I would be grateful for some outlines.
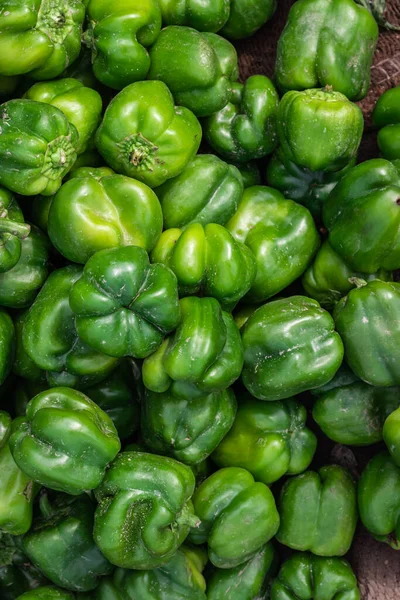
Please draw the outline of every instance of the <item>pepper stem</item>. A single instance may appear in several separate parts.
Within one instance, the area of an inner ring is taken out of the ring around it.
[[[21,223],[8,219],[0,218],[0,233],[8,233],[19,238],[20,239],[24,239],[28,237],[31,229],[30,225],[25,223]]]

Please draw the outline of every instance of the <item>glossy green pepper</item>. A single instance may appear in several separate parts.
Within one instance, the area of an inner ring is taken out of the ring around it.
[[[386,543],[396,550],[400,550],[400,522],[399,518],[400,508],[400,469],[387,452],[380,452],[372,458],[362,473],[358,486],[358,503],[361,521],[368,531],[378,540]]]
[[[149,251],[154,247],[162,231],[162,213],[160,205],[154,192],[143,183],[124,176],[114,174],[107,166],[99,168],[82,168],[75,171],[70,180],[64,183],[53,199],[48,213],[48,234],[53,244],[59,252],[72,261],[84,264],[97,251],[108,248],[130,245],[139,246]]]
[[[276,119],[279,100],[278,94],[270,79],[261,75],[256,75],[247,79],[245,84],[234,84],[230,102],[221,110],[204,120],[203,124],[204,134],[208,142],[215,151],[225,159],[239,163],[245,163],[251,160],[262,158],[273,151],[277,142]]]
[[[226,226],[236,240],[245,244],[253,253],[256,259],[257,268],[255,280],[245,299],[251,302],[261,302],[278,293],[299,278],[309,265],[320,243],[318,233],[312,217],[307,209],[295,202],[285,199],[279,191],[263,186],[254,186],[245,190],[237,211],[228,222]]]
[[[29,196],[41,193],[45,195],[52,195],[59,189],[62,180],[77,158],[78,134],[74,126],[70,124],[65,115],[57,107],[26,99],[11,100],[0,106],[0,183],[16,193]]]
[[[87,494],[76,497],[59,494],[52,498],[45,492],[40,499],[40,515],[36,517],[30,530],[24,537],[23,544],[25,553],[34,565],[53,583],[68,590],[79,592],[93,590],[97,585],[101,577],[108,575],[113,571],[113,567],[101,553],[93,541],[93,530],[95,506]]]
[[[82,25],[85,15],[85,3],[81,0],[16,0],[3,0],[0,21],[1,38],[0,43],[0,73],[4,75],[12,75],[27,74],[31,77],[39,80],[50,79],[61,75],[65,68],[77,58],[80,53]]]
[[[200,519],[199,524],[191,529],[190,540],[197,545],[207,542],[209,558],[212,564],[217,567],[227,569],[232,568],[244,563],[253,557],[277,532],[279,525],[279,516],[272,493],[266,485],[255,482],[251,474],[244,469],[232,467],[219,470],[203,482],[196,490],[193,496],[193,502],[195,513]]]
[[[315,171],[324,171],[331,172],[342,170],[349,162],[355,158],[360,144],[364,125],[363,116],[360,108],[355,104],[351,102],[342,93],[326,89],[309,89],[305,91],[291,91],[286,93],[279,104],[277,116],[277,131],[282,151],[287,158],[299,166]]]
[[[195,294],[201,292],[201,295],[213,297],[217,299],[225,310],[232,310],[237,303],[250,289],[256,276],[256,262],[252,251],[241,242],[236,240],[226,228],[217,224],[209,224],[204,227],[199,223],[194,223],[187,226],[184,230],[178,229],[170,229],[163,232],[151,254],[152,262],[161,263],[169,267],[175,274],[177,278],[181,295]]]
[[[6,311],[0,308],[0,385],[4,382],[11,369],[14,357],[15,347],[15,331],[12,319]]]
[[[252,399],[250,395],[245,395],[239,405],[235,420],[232,427],[212,454],[212,460],[220,467],[241,467],[246,469],[253,475],[256,480],[269,485],[276,481],[286,474],[291,475],[298,474],[307,469],[312,461],[317,445],[316,437],[306,426],[307,410],[292,398],[282,402],[267,403]]]
[[[367,93],[370,82],[370,73],[375,47],[379,33],[377,24],[370,11],[350,0],[298,0],[292,7],[285,27],[278,43],[275,77],[281,90],[302,90],[330,85],[335,90],[344,94],[351,100],[361,100]]]
[[[197,117],[206,117],[224,108],[230,99],[232,82],[238,79],[238,67],[236,50],[228,41],[213,33],[202,33],[189,27],[175,26],[168,26],[162,30],[156,41],[150,50],[151,64],[147,79],[163,81],[171,91],[177,104],[189,108]],[[183,54],[179,49],[184,49]]]
[[[241,330],[244,349],[244,366],[242,374],[243,382],[252,395],[261,400],[280,400],[325,384],[333,378],[343,359],[343,344],[338,334],[334,330],[334,322],[329,313],[322,309],[316,301],[302,296],[293,296],[265,304],[254,312]]]
[[[37,588],[42,585],[46,585],[47,581],[37,568],[32,565],[25,554],[23,550],[22,536],[18,536],[6,534],[0,532],[0,592],[2,600],[14,600],[26,591]]]
[[[400,222],[400,208],[398,201],[400,194],[400,172],[393,163],[382,159],[374,159],[359,164],[347,173],[331,193],[324,206],[323,221],[329,233],[329,241],[332,247],[350,267],[360,272],[374,273],[381,268],[390,271],[400,267],[400,241],[398,233]]]
[[[15,338],[15,350],[12,368],[12,372],[19,377],[30,382],[45,382],[45,376],[44,371],[37,366],[33,360],[29,357],[24,348],[22,339],[24,324],[29,311],[27,310],[21,312],[14,318]],[[24,415],[25,411],[20,414]]]
[[[32,591],[27,592],[18,597],[17,600],[74,600],[73,595],[65,590],[60,589],[52,586],[43,586],[45,587],[40,587]]]
[[[388,414],[383,426],[383,439],[393,459],[397,466],[400,466],[400,411],[398,405],[393,401],[393,408],[391,414]],[[399,388],[393,388],[398,392],[399,392]]]
[[[69,388],[59,387],[40,393],[29,402],[26,409],[26,419],[19,423],[10,438],[10,447],[14,459],[23,472],[34,480],[47,487],[73,495],[78,495],[99,485],[103,478],[106,467],[115,457],[120,449],[120,442],[115,428],[109,416],[85,395]]]
[[[14,461],[10,450],[9,441],[10,437],[24,421],[24,418],[20,417],[16,419],[11,423],[11,419],[7,413],[0,411],[0,531],[6,532],[13,535],[19,535],[24,534],[30,529],[32,522],[33,503],[35,496],[39,489],[37,485],[33,483],[32,479],[19,469]]]
[[[377,139],[379,148],[383,157],[389,160],[400,159],[400,86],[388,90],[380,96],[373,111],[372,118],[373,123],[380,129]]]
[[[49,104],[58,108],[64,113],[70,123],[74,125],[78,133],[78,141],[76,149],[78,154],[85,152],[91,138],[95,132],[100,122],[102,110],[102,99],[99,93],[93,89],[84,86],[78,79],[66,78],[47,82],[39,82],[34,85],[25,93],[24,97],[31,100],[44,103]]]
[[[250,36],[263,26],[262,25],[270,19],[276,8],[276,0],[267,0],[263,2],[256,2],[252,0],[208,0],[200,2],[193,0],[185,0],[181,3],[174,0],[159,0],[163,21],[167,25],[185,25],[201,31],[220,32],[224,37],[232,39],[242,39]]]
[[[185,398],[197,397],[227,388],[239,377],[243,364],[243,350],[239,332],[231,315],[222,310],[217,300],[210,298],[187,297],[180,300],[181,322],[175,333],[166,339],[157,351],[144,360],[142,369],[143,383],[149,390],[161,393],[169,390],[178,397]]]
[[[20,259],[22,242],[30,234],[30,226],[24,222],[24,216],[12,192],[0,186],[0,274],[5,272],[14,267]]]
[[[87,7],[88,27],[83,37],[83,42],[91,49],[92,55],[93,71],[98,80],[107,86],[119,90],[131,83],[145,79],[150,67],[150,58],[147,48],[155,42],[161,30],[161,14],[157,0],[123,0],[116,3],[111,3],[106,0],[86,0]]]
[[[21,241],[21,252],[19,260],[14,267],[0,274],[0,305],[13,308],[24,308],[31,305],[40,289],[46,281],[49,271],[49,249],[50,245],[46,236],[37,228],[32,226],[29,236]]]
[[[396,387],[390,388],[379,388],[368,385],[362,382],[356,382],[348,385],[341,385],[320,395],[317,399],[312,411],[313,417],[327,437],[340,444],[359,446],[367,446],[381,441],[385,419],[400,406],[400,388]]]
[[[22,340],[25,351],[32,361],[41,369],[47,371],[47,377],[50,385],[67,385],[71,387],[85,387],[103,379],[113,370],[117,363],[117,359],[105,355],[90,348],[79,338],[76,328],[75,317],[69,305],[69,296],[72,286],[82,276],[82,267],[69,265],[52,273],[39,293],[30,309],[23,326]]]
[[[213,569],[207,579],[207,600],[233,600],[259,600],[266,597],[267,590],[269,586],[271,575],[275,569],[277,557],[274,548],[271,544],[267,544],[245,563],[229,569]]]
[[[146,251],[138,246],[127,246],[99,251],[90,258],[83,269],[82,277],[73,284],[69,297],[70,307],[74,313],[77,332],[80,338],[91,347],[110,356],[119,357],[128,356],[143,358],[154,352],[160,345],[165,335],[177,327],[180,319],[177,282],[175,275],[165,265],[155,264],[151,265]]]
[[[306,553],[296,553],[284,562],[277,577],[272,583],[270,595],[271,600],[336,600],[360,600],[361,596],[357,584],[357,580],[350,565],[346,560],[335,557],[331,558],[316,556]]]
[[[144,81],[131,84],[113,98],[105,112],[104,118],[96,134],[96,147],[107,163],[119,173],[138,179],[153,188],[161,185],[169,179],[179,175],[196,154],[201,142],[202,132],[200,124],[191,111],[183,107],[176,107],[172,96],[166,85],[160,81]]]
[[[322,467],[318,472],[308,471],[286,481],[281,491],[280,499],[278,507],[281,520],[279,529],[276,538],[279,542],[296,550],[309,551],[319,556],[342,556],[349,550],[354,534],[358,517],[356,495],[356,489],[353,479],[345,469],[336,465]]]
[[[286,157],[281,148],[278,148],[272,157],[268,164],[266,172],[266,182],[272,187],[278,190],[287,198],[295,201],[303,205],[309,209],[314,218],[317,222],[321,221],[322,212],[322,208],[330,193],[346,172],[355,165],[355,159],[351,160],[343,169],[334,172],[314,171],[297,165]]]
[[[142,452],[129,452],[120,453],[107,472],[102,482],[96,491],[96,497],[99,503],[95,515],[94,538],[101,551],[114,565],[131,569],[150,569],[160,566],[171,558],[187,536],[191,525],[198,521],[194,514],[191,499],[195,484],[194,476],[190,468],[170,458]]]
[[[386,281],[392,281],[392,273],[388,272],[383,269],[379,269],[376,273],[369,274],[361,273],[350,268],[343,260],[340,255],[335,252],[327,239],[317,253],[312,264],[303,275],[302,280],[303,287],[308,296],[312,297],[319,302],[321,306],[329,310],[334,308],[338,301],[356,286],[357,280],[362,279],[367,281],[371,281],[375,279]]]
[[[141,422],[141,432],[145,443],[153,452],[168,455],[186,464],[193,465],[200,463],[210,455],[231,428],[234,421],[237,406],[235,396],[231,390],[227,389],[204,396],[200,398],[180,399],[175,397],[169,392],[159,394],[147,391],[142,405]]]
[[[163,213],[165,229],[176,228],[181,228],[196,222],[204,226],[210,223],[225,224],[236,211],[243,193],[243,184],[239,172],[233,165],[229,165],[214,155],[206,154],[196,156],[185,168],[181,174],[158,187],[155,191],[161,203]]]
[[[400,374],[397,368],[397,358],[399,350],[400,332],[400,283],[376,281],[367,282],[359,280],[359,287],[350,291],[348,295],[337,304],[334,311],[335,326],[343,341],[346,361],[357,376],[370,385],[381,386],[392,386],[400,384]]]

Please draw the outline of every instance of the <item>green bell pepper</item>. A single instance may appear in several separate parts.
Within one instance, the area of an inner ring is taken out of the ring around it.
[[[90,140],[94,134],[101,120],[102,106],[102,99],[99,93],[90,87],[86,87],[78,80],[71,78],[66,78],[57,80],[37,83],[27,90],[24,96],[27,99],[52,105],[61,110],[70,123],[74,125],[78,133],[78,141],[76,150],[79,155],[87,150]]]
[[[202,132],[200,124],[191,111],[183,107],[176,107],[172,96],[166,85],[160,81],[141,81],[128,86],[113,98],[106,110],[103,120],[96,134],[96,144],[98,150],[108,164],[119,173],[138,179],[153,188],[161,185],[169,179],[179,175],[196,154],[201,142]]]
[[[144,360],[142,371],[144,385],[151,391],[161,393],[170,390],[176,397],[189,399],[228,388],[240,375],[243,364],[243,350],[239,332],[231,315],[222,310],[217,300],[210,298],[187,297],[180,300],[181,321],[175,333],[164,340],[158,350]]]
[[[65,68],[77,58],[80,51],[82,26],[85,16],[85,2],[77,0],[3,0],[0,18],[0,73],[4,75],[11,75],[27,74],[31,77],[38,80],[51,79],[62,74]]]
[[[0,274],[12,269],[20,259],[21,253],[22,241],[30,234],[30,226],[24,222],[24,216],[13,194],[7,189],[0,187]]]
[[[31,564],[23,550],[22,536],[18,536],[6,534],[0,532],[0,592],[2,600],[14,600],[25,592],[37,588],[42,585],[46,585],[48,582],[38,569]]]
[[[400,283],[376,281],[367,282],[360,280],[358,283],[359,287],[350,291],[348,295],[337,304],[334,311],[335,326],[343,341],[346,361],[357,376],[370,385],[381,386],[392,386],[400,384],[400,373],[397,367],[397,358],[399,350],[400,334]]]
[[[14,357],[15,347],[15,331],[13,321],[7,312],[0,307],[0,385],[3,384],[11,369]]]
[[[82,277],[73,284],[69,297],[70,307],[75,315],[76,329],[80,338],[91,347],[110,356],[118,357],[129,356],[142,359],[154,352],[160,345],[165,335],[177,327],[180,319],[177,282],[176,278],[172,271],[163,265],[157,264],[151,265],[146,251],[136,245],[98,251],[90,258],[83,269]]]
[[[316,437],[306,425],[307,411],[302,405],[291,399],[281,402],[268,403],[255,400],[249,395],[245,395],[239,405],[233,425],[211,456],[212,460],[220,467],[241,467],[247,469],[256,480],[268,485],[276,481],[286,474],[290,475],[299,474],[308,468],[314,455],[317,445]]]
[[[0,106],[0,184],[17,193],[29,196],[41,193],[45,195],[52,195],[59,189],[62,179],[71,168],[77,158],[78,133],[74,126],[69,123],[65,115],[56,107],[39,102],[25,99],[9,100]]]
[[[86,87],[94,89],[103,95],[108,95],[111,91],[101,84],[94,74],[93,72],[92,55],[89,49],[83,44],[78,58],[62,72],[62,78],[72,78],[81,82]],[[89,0],[84,0],[85,4],[87,4]],[[83,39],[85,40],[85,34],[82,35]]]
[[[388,90],[381,95],[377,102],[372,115],[372,121],[379,129],[377,140],[379,148],[383,157],[389,160],[400,159],[400,86]]]
[[[139,246],[149,251],[154,247],[162,231],[162,212],[157,197],[151,189],[142,183],[127,177],[115,174],[106,167],[98,168],[82,168],[74,171],[70,180],[66,182],[52,200],[48,215],[48,234],[55,248],[69,260],[84,264],[95,252],[108,248],[131,245]]]
[[[330,193],[346,172],[355,165],[355,159],[351,160],[344,168],[338,171],[331,172],[321,171],[314,171],[297,165],[286,157],[281,148],[279,147],[270,160],[267,166],[266,175],[266,180],[268,185],[278,190],[287,198],[295,201],[303,205],[308,208],[316,221],[320,223],[322,215],[322,208]]]
[[[12,423],[8,414],[0,411],[0,502],[0,531],[6,532],[13,535],[20,535],[25,533],[31,528],[32,520],[33,502],[39,488],[28,475],[21,471],[14,461],[10,449],[9,441],[10,437],[24,421],[23,417],[16,418]]]
[[[359,100],[366,96],[370,82],[370,73],[375,47],[379,33],[378,26],[370,11],[350,0],[299,0],[292,6],[285,28],[278,42],[275,78],[281,90],[302,90],[330,85],[335,90],[344,94],[351,100]]]
[[[19,260],[14,267],[0,274],[0,305],[13,308],[24,308],[31,305],[40,289],[46,281],[49,271],[49,253],[50,245],[46,236],[37,228],[32,226],[29,236],[21,241],[21,252]]]
[[[41,380],[37,381],[29,381],[19,377],[13,384],[13,394],[12,392],[13,408],[16,416],[20,416],[25,417],[27,405],[32,398],[38,394],[48,389],[48,386],[46,382]]]
[[[27,592],[18,597],[17,600],[74,600],[73,595],[65,590],[60,589],[52,586],[46,586],[44,587],[40,587],[32,591]]]
[[[24,536],[23,543],[25,553],[34,565],[53,583],[68,590],[77,592],[93,590],[97,585],[101,577],[111,574],[114,568],[101,553],[95,544],[93,538],[93,530],[95,506],[87,494],[77,497],[60,494],[51,499],[46,492],[40,499],[40,515],[35,518],[31,530]]]
[[[14,319],[15,337],[15,350],[12,371],[14,374],[28,382],[43,383],[46,381],[45,374],[28,355],[25,350],[23,344],[23,329],[29,310],[21,311]],[[25,411],[19,415],[24,415]]]
[[[176,0],[159,0],[162,15],[163,23],[167,25],[185,25],[201,31],[220,32],[225,37],[231,39],[242,39],[250,36],[263,26],[272,16],[276,8],[276,0],[267,0],[263,2],[257,2],[253,0],[207,0],[200,2],[193,0],[184,0],[184,2],[176,2]]]
[[[165,229],[176,228],[182,228],[193,223],[199,223],[204,226],[210,223],[215,223],[223,225],[231,218],[236,211],[243,193],[243,183],[237,168],[226,163],[214,155],[206,154],[196,156],[177,177],[169,180],[155,190],[162,207]]]
[[[277,142],[276,120],[279,100],[278,94],[270,79],[261,75],[255,75],[247,79],[245,84],[234,84],[230,101],[226,106],[203,121],[204,134],[211,147],[224,159],[239,163],[245,163],[251,160],[262,158],[273,151]]]
[[[356,494],[356,486],[350,474],[343,468],[337,465],[321,467],[318,472],[308,471],[286,481],[282,489],[278,506],[281,522],[276,538],[279,542],[296,550],[309,551],[319,556],[343,556],[349,549],[352,542],[358,518]]]
[[[213,569],[207,579],[207,600],[233,600],[260,600],[267,597],[267,590],[269,587],[271,575],[275,570],[277,558],[274,548],[271,544],[266,544],[250,559],[246,562],[231,569]]]
[[[82,268],[75,265],[71,265],[55,271],[50,275],[31,307],[23,325],[22,340],[25,351],[31,360],[41,369],[47,371],[47,378],[50,386],[65,385],[71,387],[86,387],[104,379],[113,369],[117,363],[116,359],[94,350],[88,346],[79,338],[76,328],[75,316],[69,305],[69,296],[72,286],[82,276]]]
[[[307,209],[295,202],[285,199],[279,191],[263,186],[255,186],[245,190],[237,211],[228,222],[226,226],[236,240],[245,244],[253,253],[256,259],[257,268],[255,280],[245,300],[257,303],[261,302],[280,292],[301,276],[310,263],[319,246],[320,240],[313,218]]]
[[[398,404],[395,400],[393,403],[393,408],[391,414],[388,414],[383,426],[383,438],[391,456],[397,466],[400,466],[400,412]],[[399,393],[399,388],[394,388],[395,392]]]
[[[276,508],[273,494],[265,484],[255,482],[251,474],[244,469],[231,467],[219,470],[203,482],[196,490],[193,496],[194,511],[201,521],[196,527],[192,527],[189,538],[194,544],[202,544],[207,542],[209,559],[213,565],[219,568],[229,569],[244,563],[253,557],[277,532],[279,525],[279,515]]]
[[[338,301],[356,286],[357,280],[362,279],[366,281],[371,281],[377,279],[384,281],[391,281],[393,277],[391,272],[380,269],[375,273],[368,274],[355,271],[344,262],[340,255],[335,252],[327,239],[317,253],[312,264],[303,275],[302,280],[302,285],[307,295],[318,301],[322,306],[328,310],[333,309]]]
[[[336,600],[360,600],[361,596],[357,584],[357,580],[350,565],[346,560],[335,557],[327,558],[299,552],[294,554],[284,562],[277,577],[272,581],[270,600]]]
[[[96,497],[99,503],[95,515],[94,540],[106,558],[114,565],[130,569],[153,569],[167,562],[175,553],[187,536],[191,525],[198,521],[193,512],[193,506],[190,499],[194,491],[195,479],[190,468],[170,458],[142,452],[124,452],[119,454],[108,470],[102,482],[96,491]]]
[[[189,108],[197,117],[206,117],[223,109],[230,100],[232,82],[238,79],[238,64],[236,51],[232,44],[214,33],[202,33],[189,27],[175,26],[168,26],[162,30],[150,51],[151,66],[148,75],[148,79],[161,81],[165,83],[172,93],[177,104]]]
[[[342,93],[326,89],[311,89],[304,91],[291,91],[286,93],[279,104],[277,116],[277,129],[279,140],[283,154],[291,161],[297,165],[315,172],[322,171],[333,172],[342,170],[356,157],[364,128],[364,122],[361,110],[357,105],[351,102]]]
[[[400,469],[387,452],[380,452],[372,458],[362,473],[358,486],[358,503],[361,521],[368,531],[379,541],[387,543],[395,550],[400,550]]]
[[[120,450],[120,442],[115,428],[109,416],[84,394],[73,389],[60,387],[48,390],[37,395],[28,404],[26,410],[26,419],[20,422],[10,437],[10,446],[13,458],[27,476],[47,487],[73,495],[78,495],[87,490],[96,488],[103,479],[106,467],[113,460]]]
[[[256,262],[252,251],[241,242],[236,240],[226,228],[217,224],[209,224],[204,227],[199,223],[194,223],[187,226],[184,230],[178,229],[170,229],[163,232],[151,254],[152,262],[164,264],[174,272],[177,278],[181,295],[195,294],[201,292],[202,295],[216,298],[225,310],[232,310],[237,303],[250,289],[255,279],[256,273]]]
[[[400,219],[400,209],[398,202],[400,195],[400,172],[394,164],[383,159],[374,159],[359,164],[347,173],[331,193],[324,206],[323,221],[329,233],[329,241],[332,247],[350,267],[360,272],[374,273],[381,268],[390,271],[400,267],[400,240],[398,234]]]
[[[334,330],[334,322],[329,313],[322,309],[316,301],[302,296],[294,296],[267,303],[256,310],[249,318],[241,331],[244,350],[244,366],[242,374],[243,383],[251,394],[261,400],[281,400],[325,384],[333,378],[343,359],[343,344],[338,334]]]
[[[362,382],[357,382],[347,385],[339,386],[323,393],[318,397],[312,412],[313,417],[327,437],[340,444],[356,446],[367,446],[381,441],[385,419],[400,406],[400,388],[396,387],[390,388],[379,388],[368,385]]]
[[[196,465],[208,457],[218,445],[230,429],[234,421],[237,406],[235,396],[232,390],[228,389],[219,392],[215,392],[201,398],[178,399],[169,392],[159,394],[147,391],[142,405],[141,424],[141,432],[145,443],[152,452],[168,455],[188,465]]]
[[[161,29],[161,13],[157,0],[120,0],[116,3],[111,3],[106,0],[86,0],[88,27],[83,36],[83,43],[91,49],[92,55],[93,71],[98,80],[109,87],[120,90],[129,84],[145,79],[150,67],[150,57],[147,49],[157,40]]]

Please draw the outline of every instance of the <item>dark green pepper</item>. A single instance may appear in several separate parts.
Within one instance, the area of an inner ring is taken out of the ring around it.
[[[400,467],[400,411],[398,405],[393,401],[393,412],[387,416],[383,426],[383,439],[396,465]],[[400,389],[396,388],[395,389],[398,393]]]
[[[187,398],[202,396],[228,387],[239,377],[243,364],[243,351],[239,332],[231,315],[222,310],[217,300],[210,298],[185,297],[180,301],[181,321],[176,333],[167,338],[156,352],[144,360],[142,371],[144,385],[152,391],[161,393],[169,390],[178,397]]]
[[[183,107],[176,107],[172,96],[166,85],[160,81],[141,81],[128,86],[113,98],[105,112],[104,118],[96,134],[96,146],[103,158],[117,172],[138,179],[153,188],[161,185],[169,179],[179,175],[196,154],[201,142],[202,132],[200,124],[191,111]]]
[[[79,592],[93,590],[97,585],[101,577],[108,575],[113,571],[113,567],[100,552],[93,540],[93,530],[95,506],[87,494],[76,497],[59,494],[51,499],[45,492],[40,499],[40,516],[36,517],[30,530],[24,537],[23,544],[25,553],[34,565],[53,583],[68,590]]]
[[[361,279],[358,283],[359,287],[350,291],[348,295],[337,304],[334,311],[335,325],[343,341],[346,361],[357,376],[370,385],[381,386],[392,386],[400,384],[400,373],[397,367],[400,337],[400,283],[375,280],[367,283]]]
[[[390,160],[400,159],[400,86],[388,90],[381,95],[377,102],[372,115],[373,122],[380,130],[378,133],[378,145],[383,157]]]
[[[339,171],[346,167],[356,156],[362,136],[364,124],[363,115],[360,108],[355,104],[351,102],[342,93],[326,89],[309,89],[303,92],[295,91],[287,92],[279,104],[277,116],[277,130],[282,152],[291,161],[297,165],[315,171]]]
[[[15,347],[15,331],[12,319],[11,318],[6,311],[0,308],[0,385],[3,384],[11,369],[14,357]]]
[[[375,47],[379,33],[378,27],[370,11],[350,0],[298,0],[292,7],[284,30],[279,40],[278,45],[275,77],[281,90],[302,90],[330,85],[335,90],[344,94],[351,100],[361,100],[367,93],[370,82],[370,73]]]
[[[237,211],[228,222],[226,226],[236,240],[245,244],[253,253],[256,259],[257,268],[255,280],[245,299],[251,302],[261,302],[278,293],[299,278],[309,265],[320,243],[318,234],[312,217],[307,209],[295,202],[285,199],[279,191],[263,186],[254,186],[245,190]]]
[[[320,556],[342,556],[349,550],[354,534],[358,517],[356,497],[356,487],[349,473],[343,468],[336,465],[322,467],[318,472],[308,471],[286,481],[282,489],[278,508],[281,519],[280,527],[276,537],[279,542],[295,550],[308,551]]]
[[[244,187],[245,189],[249,187],[255,186],[261,184],[261,176],[257,161],[250,161],[247,163],[239,164],[235,164],[239,170],[243,180]]]
[[[193,223],[199,223],[204,226],[210,223],[215,223],[223,225],[231,218],[236,211],[243,193],[243,184],[239,172],[233,165],[229,165],[214,155],[208,154],[196,156],[177,177],[171,179],[155,190],[162,207],[165,229],[174,228],[182,228]]]
[[[6,272],[14,267],[20,259],[22,242],[30,234],[30,226],[24,222],[24,216],[13,194],[7,189],[0,187],[0,274]]]
[[[180,319],[177,282],[175,275],[165,265],[155,264],[151,265],[146,251],[136,245],[98,251],[90,258],[83,269],[82,277],[73,284],[69,297],[70,307],[74,313],[77,332],[80,338],[91,347],[110,356],[119,357],[128,356],[143,358],[154,352],[160,345],[165,335],[177,327]]]
[[[107,472],[102,482],[96,491],[96,497],[99,503],[95,515],[94,538],[102,553],[115,565],[131,569],[150,569],[160,566],[168,561],[187,537],[191,525],[199,522],[193,513],[193,506],[190,499],[193,493],[195,484],[194,476],[190,468],[170,458],[142,452],[124,452],[119,454]]]
[[[90,348],[79,338],[76,328],[75,317],[69,305],[69,295],[73,285],[82,276],[82,268],[72,265],[57,270],[50,275],[31,307],[23,325],[22,340],[25,351],[31,360],[41,369],[47,372],[47,378],[50,385],[67,385],[71,387],[86,387],[104,379],[113,369],[117,363],[117,359],[105,355]]]
[[[171,91],[177,104],[187,107],[198,117],[206,117],[223,109],[230,100],[232,82],[238,79],[238,67],[236,50],[228,41],[213,33],[202,33],[189,27],[175,26],[170,26],[163,29],[150,50],[151,64],[147,79],[163,81]],[[184,49],[183,54],[179,49]]]
[[[244,469],[231,467],[222,469],[212,475],[201,484],[194,493],[193,502],[195,512],[200,520],[199,524],[191,529],[190,539],[193,543],[200,544],[207,542],[209,558],[213,565],[220,568],[229,569],[244,563],[253,557],[277,532],[279,525],[279,516],[272,493],[266,485],[255,482],[251,474]]]
[[[221,110],[210,116],[203,121],[204,134],[208,142],[215,151],[225,159],[239,163],[245,163],[250,160],[262,158],[273,151],[277,142],[276,119],[279,100],[278,94],[270,79],[261,75],[256,75],[247,79],[245,84],[234,84],[230,102]]]
[[[323,221],[329,233],[329,241],[332,247],[351,268],[363,273],[376,273],[380,268],[390,271],[400,267],[400,239],[398,234],[400,223],[400,207],[398,202],[400,195],[400,172],[393,163],[382,159],[373,159],[360,164],[348,171],[331,193],[324,206]]]
[[[360,600],[361,596],[357,585],[357,581],[350,565],[346,560],[335,557],[327,558],[305,553],[296,553],[284,562],[277,577],[272,581],[270,600],[340,600]]]
[[[39,102],[25,99],[18,99],[2,104],[0,108],[0,183],[16,193],[29,196],[39,194],[50,195],[55,193],[61,185],[62,179],[70,169],[76,160],[78,143],[78,133],[74,126],[70,124],[63,112],[56,107]]]
[[[204,227],[199,223],[194,223],[187,226],[184,230],[178,229],[170,229],[163,232],[151,254],[152,262],[161,263],[169,267],[175,274],[177,278],[181,295],[195,294],[201,291],[201,295],[213,297],[217,299],[225,310],[232,310],[237,303],[250,289],[256,276],[256,262],[252,251],[241,242],[236,240],[226,228],[217,224],[208,224]]]
[[[300,473],[308,468],[314,455],[317,445],[316,437],[306,426],[307,410],[293,399],[280,402],[267,403],[255,400],[249,395],[243,398],[239,405],[234,423],[232,427],[212,454],[212,460],[220,467],[241,467],[246,469],[253,475],[256,480],[269,485],[286,474],[291,475]]]
[[[316,301],[302,296],[293,296],[265,304],[254,312],[241,330],[244,349],[244,366],[242,374],[243,382],[252,395],[261,400],[280,400],[325,384],[333,378],[343,359],[343,344],[338,334],[334,330],[334,322],[329,313],[322,309]]]
[[[24,324],[28,314],[28,309],[19,313],[14,319],[15,337],[15,353],[12,368],[12,372],[19,377],[24,379],[25,381],[34,382],[46,382],[44,371],[38,367],[25,351],[22,341]],[[25,410],[22,414],[20,415],[25,415]]]
[[[169,392],[158,394],[147,391],[142,407],[141,422],[141,431],[144,441],[149,449],[154,452],[171,456],[188,465],[196,465],[208,457],[218,445],[230,429],[234,421],[237,406],[235,396],[231,389],[219,391],[200,398],[180,399],[175,397]]]
[[[48,582],[38,569],[31,564],[23,550],[22,536],[17,536],[8,534],[0,533],[0,592],[2,600],[14,600],[26,591],[35,589],[42,585],[46,585]]]
[[[99,485],[103,478],[106,467],[115,457],[120,449],[120,442],[115,428],[109,416],[85,395],[72,389],[59,387],[40,393],[29,402],[26,409],[26,418],[19,423],[10,437],[10,446],[13,458],[27,476],[47,487],[73,495],[78,495]]]
[[[32,591],[27,592],[18,597],[17,600],[74,600],[73,595],[65,590],[60,589],[52,586],[44,586],[36,589]]]

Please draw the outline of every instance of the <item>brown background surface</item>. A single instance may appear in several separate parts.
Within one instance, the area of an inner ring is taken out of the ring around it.
[[[356,572],[359,582],[362,600],[400,600],[400,551],[393,550],[387,545],[377,542],[359,525],[353,546],[348,557]],[[377,156],[376,135],[371,126],[371,114],[377,98],[387,89],[400,84],[400,32],[381,30],[371,74],[371,86],[367,97],[359,103],[363,111],[365,119],[365,133],[360,151],[360,159],[363,160]],[[273,18],[254,36],[237,44],[242,81],[253,74],[263,74],[273,78],[277,41],[286,22],[287,14],[294,0],[278,0],[278,8]],[[369,459],[376,452],[376,447],[365,449],[359,449],[353,452],[337,446],[325,448],[324,462],[337,462],[351,467],[356,477]],[[386,17],[393,24],[400,25],[400,0],[388,0],[388,4]]]

